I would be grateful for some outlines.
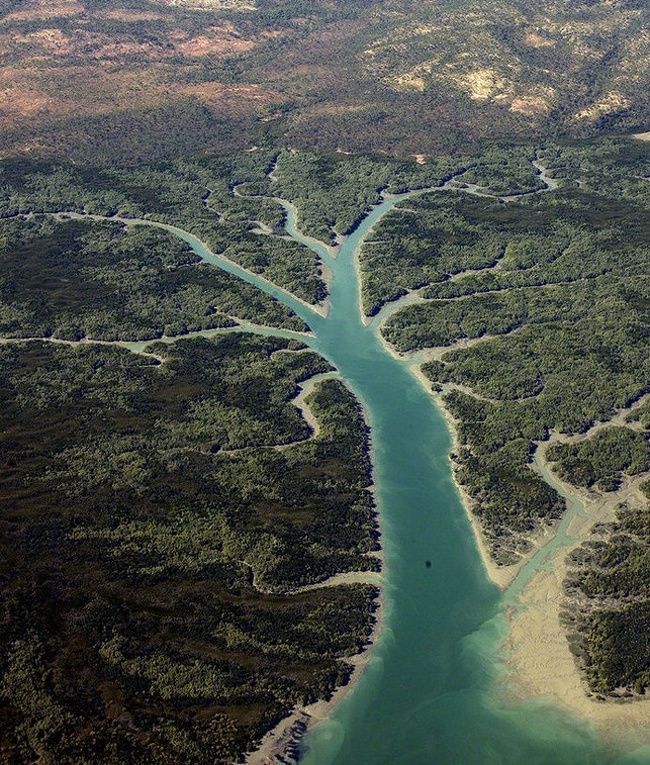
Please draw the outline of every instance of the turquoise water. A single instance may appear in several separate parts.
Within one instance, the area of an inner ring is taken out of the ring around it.
[[[620,765],[650,763],[650,749],[644,749],[617,760],[606,754],[588,725],[539,701],[506,705],[498,700],[499,646],[508,628],[502,613],[502,594],[487,580],[461,502],[453,484],[448,457],[450,438],[444,421],[427,392],[403,364],[384,350],[372,329],[361,324],[354,259],[356,248],[371,227],[397,201],[392,199],[374,210],[345,242],[335,262],[322,247],[318,251],[334,271],[329,314],[326,319],[279,290],[210,255],[194,238],[173,228],[205,258],[255,284],[294,309],[315,331],[308,343],[335,364],[367,409],[371,425],[385,558],[384,626],[365,673],[328,719],[314,728],[303,740],[304,765],[593,765],[615,761]],[[288,230],[296,237],[293,210],[289,207]]]

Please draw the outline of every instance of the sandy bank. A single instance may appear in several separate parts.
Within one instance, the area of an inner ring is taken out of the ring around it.
[[[647,727],[650,716],[650,699],[626,701],[600,701],[591,695],[570,651],[565,630],[561,625],[559,616],[564,605],[562,583],[566,573],[563,552],[546,570],[538,571],[520,597],[522,610],[511,619],[509,635],[504,645],[506,656],[508,694],[514,699],[546,698],[558,703],[572,714],[591,722],[605,739],[630,739],[628,745],[650,743],[650,732]]]
[[[286,754],[292,745],[295,745],[307,729],[326,719],[334,707],[340,703],[351,691],[362,675],[370,660],[374,646],[382,630],[384,606],[381,594],[376,619],[368,646],[363,652],[352,657],[348,657],[344,660],[353,667],[353,673],[347,685],[338,688],[329,700],[322,700],[308,706],[296,708],[292,713],[264,736],[258,749],[246,756],[244,765],[276,765],[278,758]]]
[[[450,456],[452,480],[461,498],[463,507],[470,522],[479,554],[488,578],[502,590],[506,589],[512,582],[529,557],[523,557],[520,562],[512,566],[502,566],[497,564],[491,554],[489,545],[480,523],[471,510],[474,502],[464,488],[457,480],[455,476],[454,465],[451,455],[458,450],[460,445],[458,440],[456,422],[444,404],[441,394],[431,392],[433,397],[445,419],[452,438],[452,446]],[[419,367],[411,367],[411,370],[427,389],[431,391],[431,382],[424,374]]]
[[[567,574],[566,557],[571,550],[590,538],[591,530],[596,523],[611,522],[620,503],[643,501],[638,485],[648,476],[640,476],[625,480],[618,492],[602,495],[577,488],[557,478],[546,463],[541,451],[537,468],[544,478],[566,498],[578,501],[577,510],[569,516],[564,538],[551,556],[545,559],[516,600],[510,618],[510,629],[503,647],[507,671],[506,694],[509,700],[545,698],[559,704],[573,715],[588,720],[614,747],[633,748],[650,742],[650,699],[616,700],[599,700],[591,694],[570,649],[565,630],[560,621],[560,612],[567,606],[562,585]],[[538,551],[554,541],[558,525],[548,528],[531,540],[533,548],[517,565],[504,567],[495,563],[480,524],[471,511],[473,500],[453,478],[473,529],[477,546],[488,578],[503,590],[507,590],[523,567],[532,560]],[[452,454],[458,447],[456,422],[445,406],[440,393],[431,393],[446,420],[452,437]],[[411,363],[410,370],[429,391],[432,385],[417,363]]]
[[[472,527],[476,544],[488,578],[501,589],[505,590],[514,579],[521,568],[527,561],[530,556],[525,556],[518,564],[511,566],[502,566],[496,563],[490,552],[490,548],[480,523],[471,510],[473,503],[472,499],[456,479],[450,454],[458,450],[459,446],[456,426],[456,422],[444,404],[441,394],[432,391],[431,382],[421,370],[422,358],[409,363],[409,370],[423,386],[445,418],[452,441],[452,445],[449,458],[452,463],[451,474],[453,482],[461,498],[464,509]],[[384,348],[396,358],[402,360],[414,359],[417,354],[400,354],[383,336],[378,329],[377,336]],[[427,349],[433,352],[440,350],[440,355],[451,349]],[[534,550],[539,546],[540,540]]]
[[[508,675],[509,692],[516,698],[551,698],[576,716],[589,720],[606,739],[622,740],[630,746],[650,743],[648,724],[650,717],[650,698],[635,698],[627,700],[597,699],[590,691],[570,650],[565,630],[560,621],[560,612],[568,607],[562,586],[568,570],[566,560],[568,553],[589,538],[594,524],[613,521],[620,503],[634,504],[644,501],[638,485],[648,476],[638,476],[625,480],[618,491],[605,494],[577,488],[557,478],[550,470],[542,455],[536,460],[538,468],[546,480],[564,496],[578,502],[578,511],[573,514],[566,529],[566,543],[558,545],[553,554],[535,574],[519,596],[510,624],[510,631],[504,645]]]

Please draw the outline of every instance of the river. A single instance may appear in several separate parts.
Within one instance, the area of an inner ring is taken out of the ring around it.
[[[508,700],[503,692],[503,660],[500,647],[509,627],[503,609],[508,597],[487,580],[470,526],[452,479],[448,455],[451,439],[445,422],[431,397],[405,364],[391,355],[378,341],[376,326],[362,323],[355,259],[359,245],[375,223],[403,197],[388,199],[369,213],[355,232],[344,241],[337,257],[296,230],[294,209],[287,203],[289,234],[313,248],[333,272],[328,317],[232,264],[213,255],[194,237],[173,227],[163,226],[181,236],[204,258],[272,294],[299,314],[315,332],[304,340],[334,364],[365,406],[371,429],[385,565],[383,629],[362,677],[326,720],[311,729],[302,742],[304,765],[588,765],[650,763],[648,749],[614,759],[588,725],[547,702]]]
[[[364,404],[371,424],[385,559],[385,611],[383,631],[364,675],[330,717],[311,731],[304,741],[304,765],[444,765],[550,763],[596,763],[598,743],[585,724],[568,720],[551,706],[525,704],[505,706],[499,703],[495,684],[500,668],[498,649],[508,627],[501,606],[501,593],[486,578],[469,523],[452,480],[449,459],[450,437],[444,420],[427,391],[402,362],[388,353],[377,339],[376,328],[364,326],[361,317],[355,259],[357,249],[374,224],[397,202],[392,198],[373,210],[344,242],[337,258],[326,260],[333,272],[328,319],[303,317],[313,326],[317,337],[310,344],[333,362]],[[292,215],[287,230],[302,242]]]
[[[317,337],[309,343],[333,363],[364,404],[370,420],[385,559],[385,612],[383,629],[364,674],[341,704],[303,739],[303,765],[575,765],[611,762],[588,724],[568,716],[550,703],[505,701],[498,682],[503,673],[500,647],[508,627],[502,604],[512,593],[503,594],[487,580],[469,523],[452,480],[449,459],[450,437],[444,420],[430,396],[404,363],[390,355],[377,339],[376,328],[362,323],[355,260],[359,246],[375,223],[400,200],[392,198],[373,210],[343,243],[336,260],[297,232],[294,211],[288,206],[288,231],[294,238],[314,248],[333,271],[328,318],[300,314],[313,328]],[[618,763],[650,762],[647,751],[619,759]]]

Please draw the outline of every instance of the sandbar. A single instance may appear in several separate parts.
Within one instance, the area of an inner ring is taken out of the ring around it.
[[[594,524],[614,521],[620,503],[644,501],[639,487],[647,474],[625,479],[618,491],[604,494],[578,488],[553,476],[553,486],[565,496],[572,496],[580,502],[580,512],[574,514],[566,530],[570,541],[568,545],[561,545],[541,570],[537,571],[518,597],[518,603],[510,619],[510,629],[504,645],[509,691],[515,698],[550,698],[575,715],[591,722],[605,740],[625,742],[626,748],[650,743],[650,698],[636,696],[624,699],[599,698],[590,691],[575,658],[570,650],[565,628],[561,625],[560,612],[569,605],[562,586],[568,570],[566,562],[568,553],[590,537]],[[542,456],[538,461],[546,473],[549,469]]]
[[[558,705],[577,717],[589,721],[612,748],[622,747],[627,750],[650,743],[650,698],[636,696],[628,699],[598,699],[589,689],[576,660],[570,650],[566,632],[560,620],[561,611],[567,607],[563,586],[567,571],[566,559],[569,551],[588,539],[594,524],[613,520],[619,503],[627,501],[634,502],[643,501],[639,485],[648,475],[625,479],[619,491],[604,495],[575,487],[553,476],[553,485],[566,497],[580,499],[581,511],[573,515],[565,532],[570,539],[569,545],[560,545],[555,553],[531,579],[517,597],[517,605],[510,609],[508,634],[502,646],[506,672],[505,695],[509,701],[544,699]],[[500,566],[494,561],[480,523],[471,510],[473,500],[455,478],[452,471],[452,476],[473,530],[478,550],[488,578],[505,592],[521,569],[538,551],[554,538],[557,526],[548,527],[531,539],[533,549],[513,566]],[[431,383],[417,363],[412,363],[409,368],[431,394],[447,422],[452,439],[452,454],[459,446],[456,422],[444,404],[442,394],[431,391]],[[394,355],[398,355],[395,349],[382,338],[385,347]],[[542,456],[540,460],[546,472],[550,470]],[[593,430],[611,423],[598,424]]]

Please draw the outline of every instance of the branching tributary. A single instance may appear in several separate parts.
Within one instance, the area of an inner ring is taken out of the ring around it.
[[[330,361],[363,403],[371,427],[377,498],[380,511],[384,562],[382,631],[361,679],[329,716],[306,736],[304,743],[305,765],[486,765],[490,763],[564,765],[602,762],[596,739],[586,726],[559,713],[550,705],[524,703],[505,705],[497,699],[495,678],[501,673],[499,648],[507,632],[503,594],[487,580],[470,526],[451,476],[449,459],[450,439],[446,424],[429,393],[409,369],[408,361],[396,358],[379,342],[376,323],[364,324],[360,307],[357,259],[359,247],[374,225],[400,201],[429,190],[387,198],[369,213],[335,251],[302,235],[296,227],[296,209],[285,201],[288,234],[312,249],[333,273],[327,315],[259,277],[214,254],[194,236],[175,227],[146,220],[121,220],[124,224],[156,225],[184,239],[202,258],[264,290],[295,311],[313,330],[300,338]],[[511,600],[547,557],[541,549],[525,568],[506,598]],[[265,333],[296,336],[276,329],[256,329]],[[451,191],[452,184],[429,191]],[[563,544],[561,533],[554,545]]]

